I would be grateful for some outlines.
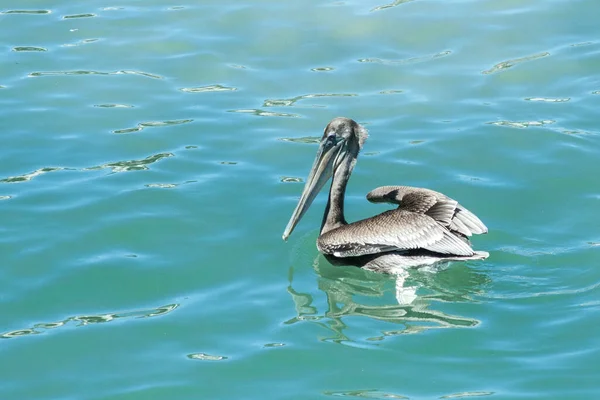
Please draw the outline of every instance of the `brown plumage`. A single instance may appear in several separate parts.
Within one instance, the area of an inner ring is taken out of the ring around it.
[[[452,231],[467,236],[471,236],[474,234],[484,234],[488,231],[486,226],[482,223],[480,219],[453,199],[441,193],[428,189],[403,186],[383,186],[373,190],[367,194],[367,200],[374,203],[385,202],[395,204],[399,204],[401,209],[405,207],[407,202],[415,208],[410,211],[419,211],[418,207],[424,208],[422,212],[430,216],[443,225]]]

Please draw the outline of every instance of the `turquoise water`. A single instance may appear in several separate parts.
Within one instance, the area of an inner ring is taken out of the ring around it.
[[[4,399],[228,399],[399,398],[589,399],[599,397],[600,315],[600,179],[599,174],[600,44],[596,0],[330,1],[186,1],[174,4],[156,1],[11,1],[0,1],[0,133],[0,338],[0,397]],[[342,115],[356,119],[371,131],[347,190],[347,219],[353,221],[387,209],[367,202],[364,195],[376,186],[401,184],[433,188],[458,199],[487,223],[491,233],[473,239],[475,248],[491,252],[489,260],[454,264],[442,269],[411,270],[403,279],[331,265],[314,248],[326,196],[319,196],[287,243],[280,240],[316,152],[315,140],[331,118]],[[400,291],[413,296],[404,303]]]

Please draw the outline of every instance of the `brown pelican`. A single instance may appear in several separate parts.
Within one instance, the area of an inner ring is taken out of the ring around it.
[[[444,194],[428,189],[403,186],[384,186],[375,189],[366,195],[368,201],[398,204],[398,208],[349,224],[344,217],[344,198],[346,186],[358,156],[368,136],[366,129],[352,119],[339,117],[332,120],[325,128],[315,160],[298,203],[283,234],[283,240],[287,239],[322,187],[333,176],[329,196],[317,242],[317,249],[334,263],[352,265],[388,272],[391,266],[403,267],[430,264],[440,261],[486,259],[489,253],[472,250],[468,238],[473,234],[487,233],[487,229],[480,219],[457,202]]]

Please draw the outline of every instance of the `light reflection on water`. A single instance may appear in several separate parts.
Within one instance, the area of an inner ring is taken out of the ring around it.
[[[180,304],[171,304],[151,309],[111,313],[92,315],[81,315],[69,317],[63,320],[55,322],[36,323],[30,328],[25,328],[0,334],[0,339],[14,338],[24,336],[41,334],[49,330],[65,326],[72,325],[76,327],[109,322],[116,320],[134,318],[147,318],[159,316],[167,314],[178,308]]]
[[[321,340],[339,343],[363,341],[376,342],[390,336],[423,332],[430,329],[475,327],[480,323],[477,319],[447,313],[434,309],[438,303],[467,302],[478,302],[475,298],[483,292],[483,287],[491,281],[482,273],[473,271],[466,264],[442,265],[404,270],[392,275],[385,275],[362,270],[354,267],[339,267],[331,265],[324,257],[320,256],[314,260],[313,268],[317,276],[318,294],[324,295],[326,307],[315,305],[322,302],[314,299],[317,294],[303,293],[294,289],[294,267],[290,267],[288,291],[295,305],[297,316],[284,323],[292,324],[302,321],[312,321],[329,330],[333,335]],[[349,332],[353,320],[348,317],[365,317],[398,325],[397,329],[382,331],[375,335],[359,339]]]

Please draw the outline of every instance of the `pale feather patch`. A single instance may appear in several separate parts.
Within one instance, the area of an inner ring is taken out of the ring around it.
[[[358,129],[357,129],[359,145],[359,146],[361,150],[368,137],[369,136],[368,133],[367,129],[365,128],[361,125],[357,123]]]
[[[460,220],[463,224],[467,226],[472,233],[476,234],[480,234],[487,233],[488,231],[487,227],[483,224],[479,218],[469,211],[461,207],[456,214],[455,218]]]
[[[452,231],[456,231],[466,236],[472,236],[472,232],[466,226],[459,218],[454,218],[448,228],[452,230]]]

